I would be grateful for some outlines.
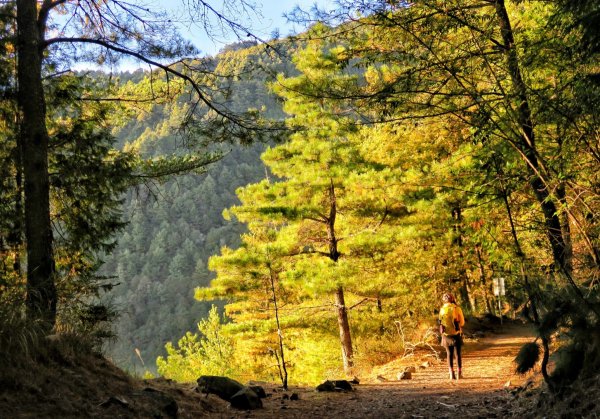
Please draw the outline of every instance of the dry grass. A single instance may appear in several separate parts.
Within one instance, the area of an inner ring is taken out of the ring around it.
[[[15,418],[76,418],[85,417],[108,418],[122,417],[143,418],[173,416],[167,405],[175,401],[180,408],[178,418],[204,417],[211,408],[201,395],[183,386],[175,386],[165,380],[145,381],[133,378],[115,366],[94,350],[93,340],[72,331],[45,336],[42,330],[14,311],[2,310],[0,314],[0,346],[4,353],[0,360],[0,417]]]

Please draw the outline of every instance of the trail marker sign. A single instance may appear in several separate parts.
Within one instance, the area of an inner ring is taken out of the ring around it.
[[[498,297],[498,309],[500,320],[501,325],[502,323],[502,316],[501,300],[503,295],[504,297],[505,293],[505,280],[502,276],[498,278],[493,278],[493,291],[495,296]]]
[[[505,294],[505,280],[502,276],[498,278],[493,278],[493,291],[495,296],[504,296]]]

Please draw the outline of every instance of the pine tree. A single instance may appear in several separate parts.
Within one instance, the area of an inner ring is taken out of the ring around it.
[[[285,144],[267,150],[262,157],[273,174],[273,180],[267,179],[237,191],[242,204],[229,210],[241,221],[247,223],[251,233],[243,238],[244,249],[218,257],[213,264],[217,271],[217,278],[212,284],[217,294],[207,291],[207,296],[225,296],[228,292],[245,301],[248,287],[242,282],[234,286],[235,263],[229,270],[221,269],[221,258],[243,261],[242,255],[257,251],[269,257],[263,264],[263,277],[268,280],[274,271],[279,278],[285,278],[283,295],[293,296],[300,301],[307,298],[320,299],[327,295],[334,296],[333,308],[337,318],[344,370],[351,374],[354,360],[346,290],[350,289],[354,295],[378,293],[364,279],[361,265],[369,265],[370,258],[378,251],[377,245],[385,247],[385,239],[374,245],[375,233],[382,225],[406,215],[404,207],[387,193],[383,184],[378,182],[378,166],[368,162],[361,156],[356,139],[355,115],[346,116],[347,110],[338,108],[325,100],[315,101],[306,98],[308,91],[324,83],[334,83],[351,88],[356,80],[355,76],[341,74],[339,70],[344,54],[343,49],[332,49],[321,55],[322,46],[318,43],[309,47],[297,57],[296,64],[302,74],[294,78],[279,78],[275,90],[286,99],[284,110],[293,115],[287,122],[291,129],[296,131]],[[234,303],[227,310],[242,310],[250,315],[253,311],[241,303]],[[282,268],[271,271],[275,263]]]

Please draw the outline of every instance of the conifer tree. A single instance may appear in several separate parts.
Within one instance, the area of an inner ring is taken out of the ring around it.
[[[273,256],[286,266],[278,276],[296,279],[285,284],[295,284],[287,291],[293,295],[304,295],[309,289],[311,298],[333,295],[345,372],[350,373],[353,365],[353,349],[349,316],[348,288],[355,295],[369,295],[377,286],[370,288],[362,276],[361,265],[367,265],[374,252],[383,251],[371,242],[380,227],[407,214],[403,206],[385,191],[384,185],[378,182],[378,166],[368,162],[361,156],[356,140],[355,115],[324,100],[317,101],[309,100],[297,91],[307,92],[325,83],[333,83],[353,89],[357,77],[338,72],[344,59],[344,49],[334,48],[321,55],[323,45],[315,42],[298,55],[295,62],[302,75],[286,79],[281,76],[273,88],[285,98],[284,110],[293,116],[286,121],[292,130],[297,130],[285,144],[267,150],[262,157],[273,174],[273,180],[268,178],[257,184],[250,185],[237,192],[243,204],[230,210],[238,220],[248,223],[251,234],[244,239],[245,247],[256,248],[263,245],[256,232],[269,226],[285,250],[276,252]],[[218,272],[213,287],[232,290],[222,285],[223,281],[231,283],[233,277],[229,271],[220,271],[220,262],[213,262]],[[236,294],[244,295],[246,288],[242,285]],[[385,248],[385,239],[378,244]],[[232,256],[226,253],[218,259]]]

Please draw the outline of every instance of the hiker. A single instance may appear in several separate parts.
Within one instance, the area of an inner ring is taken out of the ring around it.
[[[442,344],[445,348],[447,353],[447,359],[449,370],[450,380],[463,379],[462,370],[462,363],[461,350],[463,342],[462,335],[462,328],[465,322],[462,310],[456,303],[454,296],[449,293],[445,293],[442,298],[444,305],[440,308],[439,316],[440,332],[442,336]],[[456,352],[456,358],[458,370],[458,378],[454,373],[454,356]]]

